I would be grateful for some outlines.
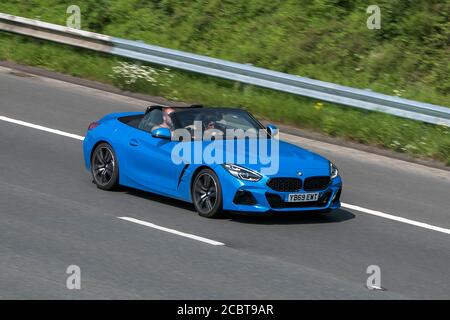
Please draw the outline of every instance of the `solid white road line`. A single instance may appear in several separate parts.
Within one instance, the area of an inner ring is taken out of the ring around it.
[[[178,235],[184,237],[199,241],[209,244],[217,246],[222,246],[226,244],[217,241],[198,236],[191,234],[186,233],[156,225],[145,221],[129,217],[117,217],[120,219],[124,220],[149,227],[170,233]]]
[[[0,120],[20,125],[47,132],[79,140],[83,141],[85,137],[77,135],[58,130],[49,128],[43,126],[37,125],[19,120],[17,120],[10,118],[2,116],[0,116]]]
[[[368,209],[354,205],[343,203],[341,203],[342,207],[345,208],[373,215],[400,222],[436,231],[448,234],[450,234],[450,229],[439,227],[409,219],[389,214],[374,210]]]
[[[342,207],[348,209],[357,211],[400,222],[416,226],[443,233],[450,234],[450,229],[435,226],[425,223],[401,217],[389,214],[374,210],[368,209],[354,205],[342,203]],[[84,136],[81,136],[69,133],[22,121],[2,116],[0,116],[0,120],[24,126],[71,138],[79,140],[84,140]],[[146,222],[131,218],[121,217],[119,218],[122,219],[137,223],[143,224],[154,228],[177,234],[185,236],[192,238],[194,237],[217,243],[219,243],[214,245],[225,245],[222,243],[218,242],[193,235],[186,234],[178,231],[169,229],[151,224]],[[137,221],[132,221],[128,219],[136,220]]]

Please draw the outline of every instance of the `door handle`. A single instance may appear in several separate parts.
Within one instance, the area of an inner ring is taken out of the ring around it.
[[[131,139],[129,142],[130,146],[139,146],[139,141],[136,139]]]

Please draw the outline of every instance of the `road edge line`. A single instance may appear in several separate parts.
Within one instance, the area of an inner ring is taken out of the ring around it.
[[[450,234],[450,229],[435,226],[425,223],[393,215],[374,210],[364,208],[359,206],[343,203],[340,204],[344,208],[362,212],[384,218],[416,226],[424,228],[443,233]]]

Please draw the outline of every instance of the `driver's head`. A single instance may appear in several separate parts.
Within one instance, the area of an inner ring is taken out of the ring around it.
[[[173,128],[173,125],[172,120],[170,116],[175,110],[173,108],[169,107],[163,109],[163,125],[171,129]]]
[[[217,114],[208,114],[202,119],[203,125],[205,130],[211,129],[215,129],[216,125],[216,121],[220,120]]]
[[[175,111],[175,109],[171,107],[167,107],[163,109],[163,112],[168,115],[169,115]]]

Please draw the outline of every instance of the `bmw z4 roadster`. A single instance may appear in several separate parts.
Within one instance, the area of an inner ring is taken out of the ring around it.
[[[100,189],[109,190],[121,185],[193,203],[198,213],[202,216],[211,218],[218,217],[225,211],[255,213],[264,213],[311,211],[326,212],[340,208],[340,197],[342,189],[342,181],[336,166],[325,158],[295,145],[278,140],[278,128],[272,125],[264,126],[249,113],[241,109],[227,108],[213,108],[198,106],[174,108],[159,106],[151,106],[144,112],[130,112],[109,114],[90,124],[83,145],[85,166],[92,173],[93,181]]]

